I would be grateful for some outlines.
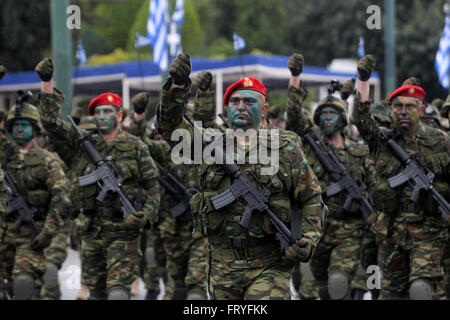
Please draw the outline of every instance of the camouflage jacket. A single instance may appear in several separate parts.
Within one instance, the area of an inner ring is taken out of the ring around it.
[[[142,210],[151,222],[156,218],[160,202],[158,175],[158,171],[151,157],[147,147],[139,138],[120,130],[114,141],[106,142],[100,134],[91,132],[90,139],[96,149],[105,160],[111,162],[123,180],[121,188],[125,195],[136,208],[144,202]],[[60,105],[58,98],[53,94],[45,94],[41,92],[40,110],[42,123],[52,140],[64,140],[65,144],[70,145],[72,149],[71,156],[76,158],[76,165],[71,168],[73,178],[71,188],[71,199],[73,203],[73,212],[83,212],[88,215],[95,215],[100,209],[104,211],[113,210],[117,218],[121,217],[121,203],[119,197],[109,193],[102,203],[98,202],[96,198],[100,191],[100,187],[96,184],[80,187],[77,178],[93,172],[96,168],[92,163],[80,144],[78,136],[74,129],[68,122],[62,121],[59,115]]]
[[[419,202],[415,204],[409,200],[413,189],[407,182],[393,190],[389,185],[388,178],[395,176],[403,170],[402,164],[390,150],[386,144],[389,139],[393,139],[409,154],[415,159],[419,160],[435,174],[433,186],[449,202],[450,158],[450,138],[440,130],[425,126],[420,121],[415,136],[409,141],[395,128],[390,129],[380,128],[370,114],[370,102],[361,102],[356,105],[360,120],[357,125],[361,135],[368,144],[371,153],[376,163],[377,176],[372,189],[372,195],[375,201],[377,209],[389,215],[395,214],[402,217],[404,221],[421,221],[427,216],[439,217],[436,203],[429,192],[422,193]]]
[[[52,235],[56,234],[62,225],[62,217],[63,201],[68,191],[69,183],[61,166],[61,162],[51,153],[35,145],[28,152],[23,153],[16,148],[12,148],[2,156],[6,157],[1,159],[2,163],[15,180],[18,191],[24,198],[29,206],[38,209],[33,220],[40,221],[44,221],[42,229]],[[11,215],[11,222],[15,220],[14,215]]]
[[[269,206],[280,219],[287,224],[291,221],[291,199],[298,205],[302,213],[301,228],[304,238],[310,240],[313,245],[317,245],[323,231],[322,217],[321,192],[320,186],[301,147],[280,135],[279,145],[275,147],[269,142],[264,146],[259,140],[257,147],[269,149],[266,156],[270,156],[273,152],[279,152],[279,169],[274,175],[261,175],[262,169],[269,167],[263,164],[249,164],[247,160],[242,164],[237,163],[242,172],[257,186],[255,177],[271,191]],[[254,214],[248,231],[241,227],[237,218],[242,217],[244,207],[237,201],[230,206],[221,210],[215,210],[212,205],[211,198],[227,189],[231,182],[221,165],[215,164],[208,165],[203,161],[197,168],[197,183],[201,192],[195,195],[191,201],[192,212],[196,217],[204,233],[211,235],[222,235],[228,238],[263,238],[269,235],[274,235],[274,229],[265,215]],[[191,140],[194,136],[192,126],[182,116],[190,84],[185,88],[175,88],[169,90],[173,80],[169,78],[162,88],[161,107],[158,116],[159,130],[168,142],[175,146],[176,142],[170,141],[170,137],[175,129],[186,129],[190,134]],[[268,133],[269,140],[275,138]],[[275,236],[268,239],[275,241]]]

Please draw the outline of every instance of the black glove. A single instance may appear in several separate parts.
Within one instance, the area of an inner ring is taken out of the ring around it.
[[[362,81],[366,81],[370,79],[371,73],[374,71],[376,63],[375,57],[372,55],[366,55],[358,61],[357,65],[358,75],[358,79]]]
[[[204,72],[200,72],[196,77],[194,81],[194,85],[196,85],[200,89],[204,91],[208,90],[210,87],[212,82],[212,78],[213,78],[211,73],[207,71],[202,71]]]
[[[54,67],[53,62],[51,58],[46,58],[39,62],[35,69],[35,72],[37,72],[40,79],[44,82],[49,82],[52,78],[54,70]]]
[[[149,94],[145,92],[142,92],[133,97],[132,101],[134,112],[135,112],[140,115],[144,113],[146,109],[149,99]]]
[[[144,214],[142,211],[138,211],[135,215],[133,214],[129,215],[124,221],[124,225],[130,228],[131,229],[138,229],[145,226],[146,222],[146,219]]]
[[[188,80],[192,69],[189,55],[183,53],[178,55],[178,57],[173,60],[169,67],[169,73],[173,80],[176,85],[184,85]]]
[[[304,59],[302,55],[297,53],[295,53],[289,58],[288,63],[288,67],[291,72],[291,73],[293,76],[297,76],[301,74],[303,67]]]
[[[4,77],[7,72],[7,70],[5,66],[1,65],[0,66],[0,80]]]
[[[354,84],[352,80],[351,80],[344,82],[342,89],[340,90],[340,94],[341,100],[347,100],[350,95],[353,94],[354,90]]]
[[[45,231],[41,231],[33,240],[31,245],[33,250],[40,250],[45,248],[49,246],[52,240],[52,236],[46,232]]]
[[[311,255],[313,246],[312,245],[309,240],[302,238],[302,239],[297,242],[297,243],[292,245],[286,250],[285,255],[287,259],[295,263],[304,262],[308,261]]]

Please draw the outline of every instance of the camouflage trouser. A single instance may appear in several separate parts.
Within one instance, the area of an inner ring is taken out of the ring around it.
[[[146,231],[146,248],[153,248],[155,253],[155,257],[156,263],[149,263],[147,260],[145,266],[143,273],[143,280],[147,289],[150,290],[159,291],[160,288],[159,283],[159,278],[163,278],[167,284],[166,259],[166,255],[163,244],[160,234],[159,229],[156,227]],[[167,290],[167,285],[166,286],[166,292]]]
[[[266,256],[251,258],[241,258],[238,260],[232,259],[235,255],[236,251],[232,249],[213,249],[210,253],[210,257],[208,265],[208,287],[211,300],[290,300],[290,273],[293,266],[283,262],[279,253],[271,252],[270,247]]]
[[[0,278],[3,279],[13,280],[18,274],[26,273],[32,276],[35,284],[35,288],[38,288],[42,286],[42,282],[41,278],[45,271],[45,258],[43,250],[33,250],[31,247],[31,242],[29,234],[29,226],[25,225],[21,225],[19,233],[12,232],[12,228],[15,222],[6,222],[4,221],[0,230]],[[39,228],[42,228],[43,222],[36,222]]]
[[[128,233],[120,233],[108,230],[102,226],[97,225],[88,232],[83,232],[81,236],[81,251],[82,275],[91,295],[96,294],[102,298],[106,298],[110,289],[117,286],[121,287],[130,293],[132,283],[137,278],[141,253],[139,246],[140,237],[138,232],[133,230]]]
[[[185,283],[188,291],[200,290],[202,293],[206,293],[206,269],[208,253],[207,244],[207,237],[206,236],[196,239],[195,239],[191,247],[190,252],[188,267],[188,272],[185,279]]]
[[[185,215],[175,219],[168,214],[164,214],[162,220],[159,225],[167,260],[167,264],[166,265],[168,274],[173,282],[175,289],[186,289],[185,280],[188,270],[188,266],[191,247],[193,243],[192,230],[191,224],[187,221]],[[166,294],[165,299],[177,298]]]
[[[446,298],[448,300],[450,300],[450,244],[448,239],[445,246],[445,248],[443,258],[443,266],[445,274],[445,275],[443,283],[443,287],[445,288]],[[448,231],[450,235],[449,229],[448,227]]]
[[[330,274],[336,272],[343,272],[348,276],[350,282],[357,269],[360,259],[361,246],[363,240],[365,224],[364,220],[360,219],[339,220],[330,217],[327,220],[324,234],[320,240],[311,260],[310,265],[314,277],[322,286],[327,281]]]
[[[389,239],[381,238],[379,246],[379,256],[382,273],[384,294],[382,298],[391,297],[408,297],[408,290],[411,282],[418,279],[427,279],[434,287],[433,297],[436,298],[436,287],[439,281],[443,279],[444,273],[442,266],[442,260],[446,236],[446,230],[443,230],[436,221],[426,220],[426,221],[394,223],[392,227],[392,232]]]
[[[301,282],[299,288],[297,289],[300,296],[302,300],[313,300],[318,298],[319,296],[319,289],[315,280],[310,270],[310,263],[302,263],[300,268],[302,276],[301,277]]]
[[[64,225],[60,233],[59,233],[53,238],[51,243],[49,247],[44,250],[45,257],[46,263],[50,263],[54,265],[60,270],[67,256],[68,239],[69,239],[72,227],[72,223],[69,218],[64,221]],[[41,290],[41,298],[44,300],[59,300],[61,296],[59,285],[53,288],[47,288],[44,283]]]

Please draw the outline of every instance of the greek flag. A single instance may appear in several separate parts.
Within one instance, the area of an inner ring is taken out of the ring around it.
[[[83,46],[81,42],[79,42],[76,53],[76,59],[79,60],[80,64],[80,66],[83,66],[87,61],[87,59],[85,51]]]
[[[172,16],[172,22],[176,22],[179,25],[183,24],[184,20],[184,4],[185,0],[177,0],[175,10]]]
[[[438,52],[437,51],[435,62],[435,68],[437,72],[439,77],[439,81],[443,88],[449,88],[449,77],[450,55],[450,18],[447,10],[446,14],[444,30],[442,36],[440,40]]]
[[[147,35],[153,48],[153,60],[160,68],[160,70],[165,71],[168,69],[168,49],[166,40],[167,34],[168,8],[168,4],[167,0],[150,0],[150,11],[147,26]]]
[[[136,32],[135,48],[138,49],[145,46],[149,46],[151,44],[149,39],[148,38],[141,35],[140,34],[139,32]]]
[[[358,50],[358,54],[360,58],[363,58],[365,55],[364,44],[364,40],[363,36],[360,36],[359,39]]]
[[[244,39],[235,32],[233,34],[233,43],[234,49],[235,51],[239,51],[245,48],[246,44]]]

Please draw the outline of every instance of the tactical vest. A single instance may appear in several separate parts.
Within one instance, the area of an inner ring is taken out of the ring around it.
[[[225,191],[230,187],[231,181],[221,166],[216,164],[210,165],[203,163],[197,167],[197,184],[203,192],[197,193],[191,200],[191,206],[192,212],[197,221],[197,227],[205,234],[222,236],[226,238],[245,238],[249,236],[255,238],[263,238],[269,235],[275,234],[275,230],[271,224],[267,216],[258,212],[254,213],[247,233],[239,224],[244,212],[244,205],[237,201],[231,205],[221,210],[215,210],[211,201],[212,197]],[[289,198],[289,194],[292,190],[292,170],[287,150],[288,142],[283,136],[280,136],[280,144],[275,148],[271,148],[269,141],[268,152],[267,152],[269,159],[271,152],[279,151],[279,170],[273,175],[261,175],[261,169],[265,167],[270,167],[270,161],[268,165],[249,164],[238,164],[241,170],[254,185],[261,189],[255,180],[255,176],[271,193],[269,207],[285,224],[288,228],[291,221],[291,206]],[[265,147],[265,144],[258,142],[258,148]]]
[[[92,134],[91,141],[104,160],[113,165],[117,170],[118,175],[123,179],[121,190],[134,206],[139,192],[139,182],[142,176],[139,168],[138,159],[139,139],[125,132],[120,132],[114,141],[107,145],[100,134]],[[74,212],[83,212],[88,214],[92,214],[100,209],[107,212],[116,217],[120,217],[122,205],[118,196],[110,192],[102,203],[95,200],[101,189],[97,183],[83,187],[79,186],[78,177],[86,175],[95,171],[96,167],[90,160],[81,146],[78,151],[79,160],[71,172],[73,179],[71,185],[71,195],[74,208]]]
[[[58,161],[43,149],[38,147],[34,147],[24,154],[24,159],[20,160],[18,150],[10,155],[5,165],[7,169],[16,181],[16,186],[19,192],[26,201],[29,206],[37,208],[37,213],[35,216],[35,221],[45,220],[51,200],[52,196],[48,190],[47,177],[49,164],[48,159],[54,159],[50,161]]]
[[[312,148],[306,143],[305,150],[306,154],[314,172],[319,180],[322,191],[322,198],[324,202],[328,207],[330,217],[341,218],[357,218],[362,217],[360,210],[359,202],[353,201],[347,212],[344,212],[343,207],[348,194],[344,191],[332,197],[326,197],[326,191],[327,187],[336,182],[317,158]],[[351,142],[346,136],[343,148],[334,149],[342,163],[351,174],[355,178],[365,183],[367,187],[372,176],[366,172],[367,163],[369,155],[369,150],[367,145],[362,145]],[[328,147],[333,148],[333,146]]]
[[[372,189],[374,201],[377,209],[386,213],[390,214],[398,212],[407,212],[424,213],[427,215],[438,215],[438,210],[436,202],[432,197],[430,191],[420,194],[418,203],[415,204],[409,200],[413,189],[408,182],[394,189],[389,186],[388,179],[398,174],[403,170],[403,166],[390,150],[386,144],[382,142],[376,163],[376,169],[377,175],[376,180]],[[423,131],[418,137],[419,150],[415,150],[407,146],[401,135],[396,135],[395,129],[387,130],[383,129],[384,137],[384,142],[392,138],[414,159],[418,159],[420,161],[435,174],[433,185],[442,196],[448,200],[448,182],[445,177],[448,176],[447,170],[449,163],[449,155],[447,150],[448,142],[446,142],[447,137],[439,130],[425,126],[423,126]]]

